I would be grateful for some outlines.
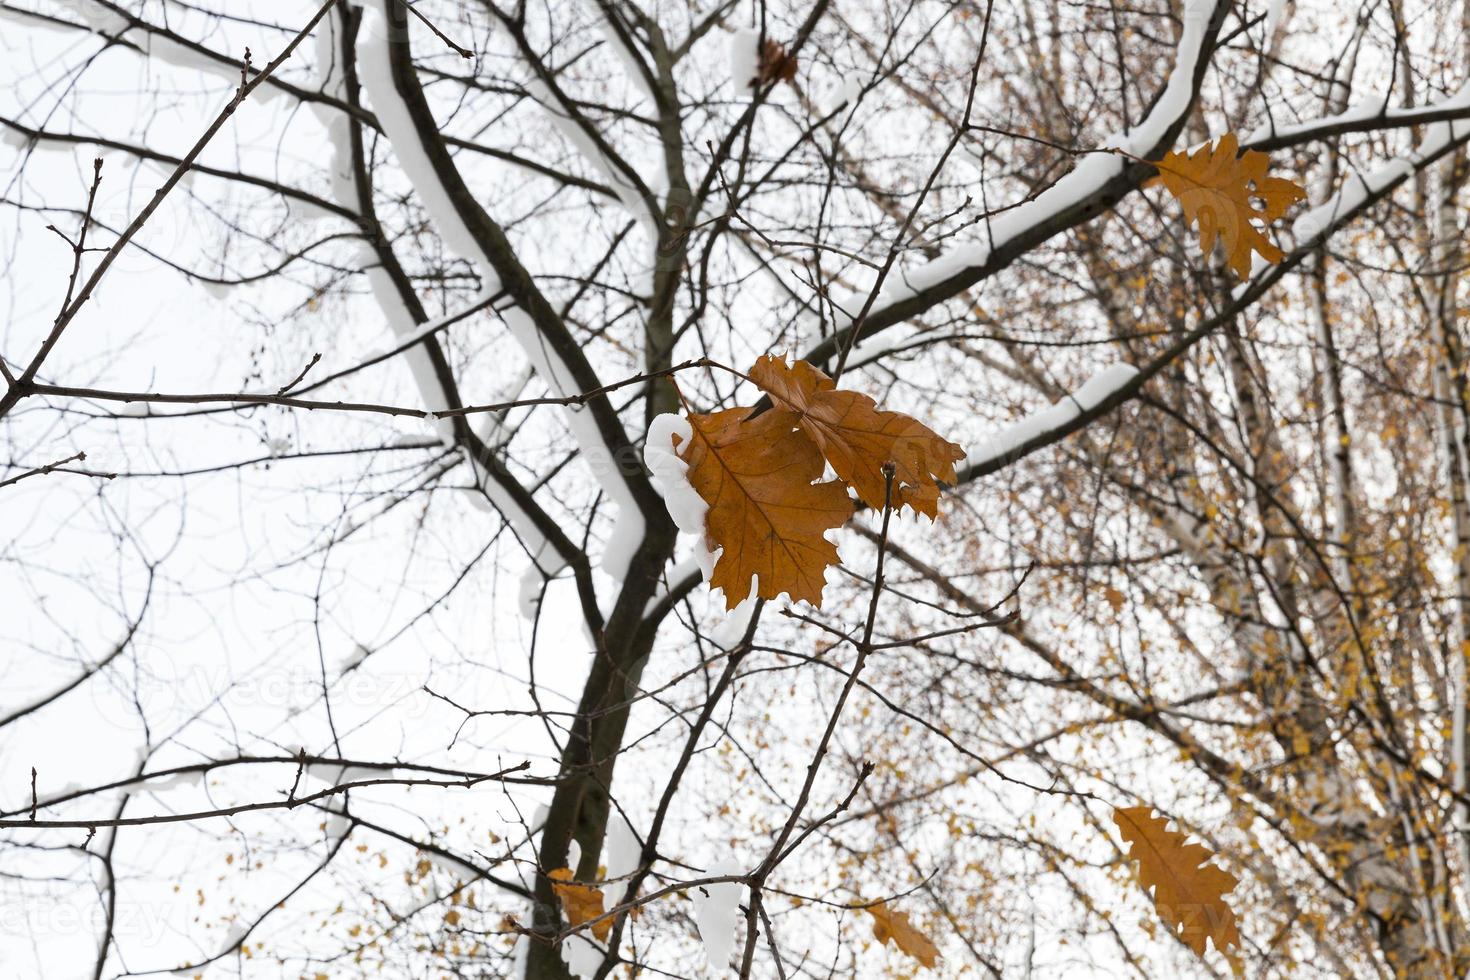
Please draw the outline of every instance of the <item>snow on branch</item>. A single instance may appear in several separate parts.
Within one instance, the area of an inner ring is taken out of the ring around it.
[[[1368,172],[1351,174],[1339,189],[1322,203],[1298,217],[1292,227],[1292,236],[1299,247],[1323,238],[1340,224],[1343,217],[1355,213],[1374,196],[1407,178],[1423,166],[1442,155],[1455,142],[1470,136],[1470,119],[1464,120],[1442,120],[1425,127],[1423,139],[1412,152],[1389,159]],[[1457,92],[1446,99],[1419,108],[1418,116],[1448,110],[1470,109],[1470,81]],[[1411,110],[1396,114],[1412,120]]]
[[[889,279],[868,317],[878,318],[886,308],[908,300],[968,270],[984,266],[994,253],[1026,232],[1074,208],[1095,195],[1123,172],[1126,162],[1122,155],[1104,152],[1114,148],[1137,157],[1152,154],[1174,126],[1188,113],[1194,102],[1196,69],[1210,37],[1208,30],[1223,0],[1186,0],[1174,67],[1164,88],[1148,115],[1134,129],[1106,138],[1096,152],[1084,153],[1071,171],[1034,198],[997,215],[985,224],[983,239],[960,245],[914,269],[903,269]],[[860,291],[836,303],[835,318],[838,330],[846,328],[863,305],[867,292]]]
[[[245,67],[238,58],[216,52],[201,44],[181,38],[167,28],[149,23],[108,0],[52,0],[59,6],[78,16],[84,26],[125,46],[133,47],[150,60],[210,75],[235,85],[241,83],[243,66],[248,76],[258,71]],[[270,80],[255,93],[258,101],[267,102],[277,97],[285,90],[277,80]],[[0,7],[0,19],[22,20],[28,16],[40,20],[41,14],[7,6]],[[54,21],[42,21],[46,26],[57,28],[66,26]],[[125,36],[139,32],[143,34],[141,41]]]
[[[1094,408],[1134,379],[1138,372],[1132,365],[1115,364],[1096,374],[1075,391],[1050,406],[1005,427],[971,450],[971,468],[981,468],[1007,458],[1020,447],[1050,432],[1061,429],[1084,413]]]
[[[392,35],[380,4],[375,4],[371,16],[379,18],[379,25],[361,30],[358,44],[362,81],[379,121],[407,177],[424,204],[448,248],[477,265],[488,292],[498,292],[502,282],[496,268],[452,200],[426,150],[411,111],[396,87],[391,60]],[[641,512],[610,447],[604,441],[589,407],[569,404],[564,411],[565,421],[580,450],[579,455],[618,510],[614,526],[601,559],[602,569],[621,582],[645,531]],[[514,305],[500,311],[504,323],[543,382],[559,398],[581,393],[572,371],[541,334],[530,314]],[[542,537],[538,534],[521,539],[534,557],[550,551],[531,544]],[[522,609],[530,609],[529,588],[522,587]],[[491,498],[499,507],[505,500],[506,494],[490,491]],[[555,574],[563,565],[542,568],[543,575]]]
[[[624,66],[628,74],[634,81],[639,91],[652,103],[657,103],[657,96],[646,73],[645,66],[637,52],[625,42],[618,25],[613,20],[614,15],[610,9],[604,9],[604,22],[599,29],[606,39],[609,47]]]
[[[1291,141],[1305,141],[1321,135],[1330,135],[1346,130],[1375,128],[1382,129],[1411,125],[1427,121],[1433,123],[1442,122],[1442,116],[1448,113],[1462,112],[1470,114],[1470,93],[1463,89],[1446,99],[1417,106],[1388,108],[1386,96],[1371,97],[1360,101],[1334,114],[1292,123],[1278,123],[1273,120],[1258,127],[1241,145],[1247,149],[1264,144],[1278,144]]]

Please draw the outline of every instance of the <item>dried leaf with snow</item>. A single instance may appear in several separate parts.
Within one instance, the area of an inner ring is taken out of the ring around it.
[[[820,603],[826,568],[839,562],[836,547],[824,534],[845,524],[854,509],[842,482],[820,482],[824,462],[815,445],[797,429],[798,415],[784,408],[774,408],[751,419],[750,408],[734,408],[711,414],[691,414],[692,436],[680,453],[688,464],[687,479],[708,505],[706,533],[710,549],[723,549],[715,564],[710,585],[722,589],[731,610],[750,593],[752,576],[758,576],[758,595],[769,600],[787,592],[792,599]]]
[[[770,396],[773,406],[763,411],[739,407],[711,414],[690,414],[687,432],[670,416],[651,424],[648,457],[651,471],[681,529],[697,521],[698,502],[677,491],[685,480],[707,507],[702,522],[709,551],[722,550],[709,576],[711,586],[723,589],[730,610],[751,594],[751,576],[757,576],[756,595],[770,600],[782,594],[819,605],[827,567],[838,563],[837,549],[824,535],[847,522],[854,509],[846,491],[849,485],[868,506],[881,509],[888,496],[884,464],[894,464],[891,505],[936,518],[941,484],[956,482],[955,463],[966,456],[964,450],[909,416],[879,409],[869,396],[836,388],[835,381],[810,363],[766,355],[750,368],[749,378]],[[682,464],[671,461],[662,442],[671,439]],[[828,463],[839,479],[819,482]]]

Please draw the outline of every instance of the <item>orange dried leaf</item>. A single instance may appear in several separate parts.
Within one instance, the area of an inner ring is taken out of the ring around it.
[[[551,879],[553,890],[561,902],[569,922],[575,927],[598,918],[605,913],[603,894],[598,888],[574,881],[574,873],[568,868],[564,867],[549,871],[547,876]],[[592,932],[599,941],[606,941],[612,927],[612,917],[593,924]]]
[[[910,923],[907,913],[897,912],[889,908],[884,901],[863,909],[874,918],[874,937],[885,946],[891,939],[898,949],[917,960],[926,967],[933,968],[939,958],[938,949],[932,941]]]
[[[794,81],[798,65],[796,57],[787,52],[784,46],[768,38],[761,46],[756,78],[751,81],[752,87],[769,83],[773,81],[783,81],[789,83]]]
[[[710,550],[722,549],[709,584],[722,589],[731,610],[750,593],[752,575],[758,576],[759,597],[773,599],[785,591],[793,599],[819,604],[827,566],[839,563],[836,547],[824,537],[826,531],[843,526],[854,510],[843,485],[836,481],[817,483],[824,470],[821,452],[796,426],[798,416],[779,406],[750,419],[751,408],[734,408],[711,414],[690,414],[692,437],[678,452],[688,465],[688,482],[707,503],[706,536]]]
[[[799,415],[798,426],[814,441],[839,478],[848,483],[868,506],[881,509],[885,502],[885,479],[880,469],[886,461],[896,464],[892,502],[896,510],[906,505],[932,519],[936,517],[941,482],[952,485],[958,480],[954,465],[966,456],[964,450],[908,415],[878,409],[873,399],[860,393],[837,389],[831,377],[803,360],[789,366],[780,357],[767,354],[750,369],[749,377],[779,405]]]
[[[1198,224],[1203,252],[1208,256],[1218,238],[1224,243],[1229,266],[1243,279],[1250,274],[1252,250],[1271,263],[1280,262],[1284,255],[1251,221],[1258,220],[1265,224],[1282,217],[1291,205],[1307,196],[1301,186],[1287,179],[1265,176],[1269,160],[1266,154],[1252,150],[1238,156],[1238,139],[1228,132],[1213,144],[1207,143],[1188,154],[1173,150],[1155,164],[1160,174],[1147,183],[1161,183],[1179,202],[1187,224]]]
[[[1115,809],[1113,818],[1130,848],[1128,859],[1137,865],[1138,881],[1151,895],[1162,920],[1198,955],[1204,957],[1208,940],[1239,970],[1238,954],[1232,949],[1239,946],[1240,939],[1234,913],[1222,896],[1237,886],[1237,878],[1217,866],[1205,863],[1214,855],[1202,845],[1187,842],[1186,834],[1168,829],[1168,819],[1153,817],[1150,805]]]

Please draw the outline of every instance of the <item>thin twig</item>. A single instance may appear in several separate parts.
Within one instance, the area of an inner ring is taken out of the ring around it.
[[[34,476],[46,475],[61,467],[73,462],[84,461],[87,457],[85,451],[79,451],[71,456],[27,471],[10,478],[0,481],[0,487],[8,486]],[[114,479],[117,473],[92,473],[88,474],[102,479]]]
[[[316,365],[321,359],[322,353],[318,352],[313,354],[311,358],[298,375],[291,381],[277,390],[277,396],[284,396],[291,390],[300,384],[312,367]]]

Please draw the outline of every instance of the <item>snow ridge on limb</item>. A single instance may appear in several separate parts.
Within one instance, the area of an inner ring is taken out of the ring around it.
[[[997,471],[1081,428],[1105,406],[1115,407],[1135,395],[1143,384],[1258,299],[1307,254],[1312,245],[1337,231],[1423,168],[1470,141],[1470,120],[1449,120],[1435,123],[1412,154],[1391,159],[1363,176],[1353,175],[1336,195],[1297,219],[1292,229],[1296,247],[1276,266],[1257,259],[1250,278],[1233,287],[1230,306],[1202,322],[1141,368],[1117,365],[1096,376],[1071,397],[1079,409],[1057,405],[1010,427],[988,441],[959,475],[962,484]],[[1470,98],[1464,89],[1455,99]]]
[[[1298,247],[1323,238],[1335,228],[1342,216],[1351,214],[1366,204],[1372,196],[1396,185],[1470,135],[1470,119],[1460,120],[1441,120],[1426,127],[1424,137],[1411,153],[1394,157],[1365,173],[1355,172],[1348,176],[1341,188],[1316,207],[1298,217],[1291,228]],[[1470,110],[1470,82],[1466,82],[1453,96],[1421,108],[1420,115],[1438,111]]]
[[[995,216],[985,224],[983,238],[954,248],[917,268],[896,270],[860,326],[863,339],[906,320],[1005,268],[1019,255],[1062,232],[1083,223],[1140,185],[1153,169],[1127,163],[1123,157],[1106,151],[1116,149],[1138,158],[1153,158],[1169,146],[1191,109],[1204,68],[1201,56],[1212,46],[1230,4],[1224,0],[1187,0],[1173,70],[1147,115],[1135,128],[1106,139],[1101,147],[1079,156],[1075,168],[1034,198]],[[807,353],[804,359],[820,366],[847,343],[852,321],[867,295],[861,292],[833,302],[836,330]]]
[[[1435,124],[1450,121],[1458,117],[1470,117],[1470,96],[1463,87],[1454,96],[1417,106],[1388,108],[1386,96],[1369,97],[1351,105],[1339,112],[1313,119],[1289,123],[1278,123],[1273,119],[1252,131],[1242,144],[1245,149],[1272,149],[1349,132],[1392,128],[1419,123]]]
[[[550,311],[525,270],[520,268],[490,217],[481,213],[472,216],[483,225],[494,227],[489,231],[471,227],[459,198],[468,197],[467,188],[451,188],[445,180],[460,181],[456,172],[446,173],[431,156],[425,134],[398,85],[393,58],[408,56],[406,41],[379,0],[371,8],[381,24],[358,35],[362,78],[378,118],[404,170],[450,248],[478,266],[489,290],[504,287],[517,303],[500,310],[504,322],[541,379],[556,396],[569,397],[600,387],[588,363],[570,363],[568,356],[579,356],[574,341],[559,346],[525,304],[528,299]],[[604,571],[619,582],[625,577],[638,544],[644,539],[645,524],[630,474],[619,460],[631,443],[611,406],[604,398],[601,419],[595,405],[567,405],[563,416],[578,446],[582,458],[618,511],[601,560]]]
[[[666,413],[655,418],[650,425],[645,448],[645,460],[655,489],[663,498],[676,527],[693,538],[694,542],[691,558],[705,580],[709,580],[713,573],[715,556],[706,544],[705,527],[708,505],[691,484],[688,477],[689,464],[678,453],[677,446],[687,446],[693,438],[692,427],[689,420],[680,415]]]
[[[1139,372],[1134,366],[1118,363],[1109,367],[1095,375],[1074,392],[1051,405],[1006,426],[980,445],[974,453],[972,467],[984,467],[1006,459],[1019,448],[1041,435],[1062,428],[1086,412],[1094,408],[1134,379]]]
[[[77,15],[83,21],[80,25],[106,37],[123,47],[133,48],[150,61],[158,61],[175,67],[211,75],[232,85],[241,84],[241,65],[237,58],[217,52],[204,45],[176,34],[166,26],[151,23],[124,7],[109,0],[52,0],[55,4]],[[261,103],[267,103],[293,88],[279,79],[270,78],[257,90],[256,99]],[[27,16],[40,20],[45,14],[8,7],[0,8],[0,19],[19,20]],[[40,21],[55,30],[65,28],[65,22]],[[258,74],[258,69],[247,69],[246,78]]]
[[[688,891],[695,908],[696,925],[711,969],[717,973],[728,969],[730,958],[735,946],[737,919],[740,903],[747,890],[740,881],[724,881],[695,886]],[[746,872],[728,857],[712,865],[708,873],[710,877],[735,877]]]
[[[656,219],[639,187],[629,180],[628,176],[593,140],[578,121],[562,108],[556,95],[548,85],[538,77],[526,81],[526,89],[535,103],[540,106],[557,131],[586,159],[591,163],[630,214],[648,229],[656,228]]]
[[[364,240],[360,246],[360,262],[373,296],[401,347],[409,344],[402,354],[430,414],[452,407],[456,399],[437,370],[431,352],[432,336],[444,324],[461,318],[462,312],[438,318],[425,318],[422,310],[412,309],[375,246]],[[534,615],[541,582],[566,568],[569,560],[543,530],[546,519],[526,494],[506,473],[497,471],[493,461],[469,454],[476,482],[490,503],[498,511],[531,559],[534,584],[521,590],[521,610],[529,616]],[[354,43],[353,52],[372,46],[359,29],[355,40],[349,42],[349,18],[358,16],[343,5],[318,29],[316,84],[324,96],[345,104],[349,101],[347,64],[351,57],[346,45]],[[353,119],[333,106],[312,102],[312,109],[326,130],[331,153],[328,169],[333,196],[342,206],[356,213],[361,203],[352,133]],[[455,423],[447,418],[436,421],[439,436],[450,443],[455,440]],[[485,305],[494,296],[493,285],[464,310]],[[496,420],[487,416],[487,425]]]

